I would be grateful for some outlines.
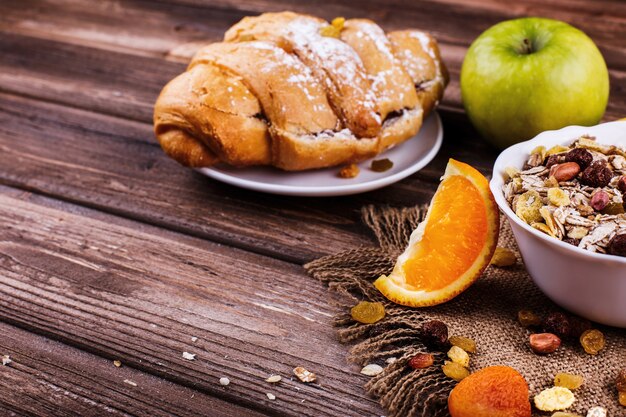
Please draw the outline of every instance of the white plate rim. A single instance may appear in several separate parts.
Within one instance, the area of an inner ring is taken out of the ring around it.
[[[422,169],[435,158],[441,147],[443,142],[443,127],[440,116],[437,112],[433,112],[429,117],[433,117],[436,124],[437,134],[434,146],[423,156],[413,164],[403,170],[391,175],[385,176],[375,180],[356,184],[349,184],[336,186],[315,186],[302,188],[297,186],[277,184],[269,184],[241,178],[210,168],[199,168],[195,170],[200,173],[214,179],[224,183],[246,189],[273,194],[293,196],[305,196],[314,197],[351,195],[370,191],[381,188],[399,181]]]

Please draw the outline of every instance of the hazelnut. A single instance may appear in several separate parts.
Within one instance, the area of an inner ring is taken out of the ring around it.
[[[580,167],[577,163],[573,162],[568,162],[561,164],[553,165],[550,170],[549,176],[555,178],[559,182],[568,181],[576,177],[580,171]]]
[[[557,336],[553,334],[549,333],[542,333],[538,334],[534,334],[530,335],[529,342],[530,340],[530,346],[534,353],[541,354],[548,354],[553,353],[560,347],[561,343],[561,339]]]
[[[608,168],[606,160],[596,160],[589,165],[583,172],[580,179],[583,184],[594,187],[604,187],[608,185],[612,178],[613,174],[610,168]]]
[[[593,209],[597,211],[601,211],[608,205],[610,201],[610,197],[607,192],[601,190],[595,193],[594,193],[590,201],[590,204]]]
[[[611,240],[608,245],[608,252],[613,255],[621,256],[626,257],[626,234],[621,234],[614,236]]]
[[[588,150],[581,148],[575,148],[568,152],[565,156],[565,162],[575,162],[584,170],[591,164],[593,160],[593,156]]]

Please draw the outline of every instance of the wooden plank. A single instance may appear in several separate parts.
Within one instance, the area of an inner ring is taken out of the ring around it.
[[[148,417],[187,416],[260,417],[262,413],[241,407],[176,384],[126,366],[116,368],[111,361],[46,338],[0,322],[0,355],[9,355],[12,361],[8,366],[0,366],[0,414],[6,415],[57,416],[143,416]],[[135,386],[124,381],[131,381]]]
[[[0,228],[3,232],[0,248],[0,320],[34,331],[110,359],[119,359],[130,366],[229,401],[279,415],[353,416],[382,415],[374,400],[367,397],[361,386],[367,381],[356,366],[346,364],[344,347],[337,343],[331,317],[338,310],[328,305],[326,288],[305,274],[301,267],[78,207],[0,187]],[[294,379],[291,373],[294,366],[303,366],[318,374],[319,383],[306,385]],[[271,385],[263,381],[271,374],[283,375],[281,384]],[[197,354],[195,361],[182,359],[183,351]],[[230,377],[231,384],[224,388],[218,382],[220,377]],[[267,400],[266,392],[276,394],[276,401]]]
[[[180,166],[165,156],[155,142],[150,125],[7,95],[0,94],[0,181],[5,183],[187,233],[297,262],[303,262],[318,256],[368,244],[371,240],[360,225],[358,208],[367,203],[407,205],[429,201],[448,158],[452,157],[472,163],[484,172],[489,172],[496,152],[464,127],[454,127],[456,123],[448,123],[447,137],[439,156],[425,169],[396,185],[364,195],[327,199],[286,198],[249,192],[221,184]]]

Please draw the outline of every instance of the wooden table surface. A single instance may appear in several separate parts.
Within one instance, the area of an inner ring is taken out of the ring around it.
[[[497,152],[474,133],[461,110],[458,76],[465,49],[480,32],[498,21],[529,14],[563,19],[583,29],[598,43],[610,68],[612,88],[606,121],[626,115],[626,2],[618,0],[532,0],[509,2],[490,0],[379,0],[322,2],[314,0],[164,0],[160,1],[70,0],[2,0],[0,10],[0,355],[11,355],[12,364],[0,368],[0,415],[267,416],[379,416],[385,412],[361,388],[368,379],[344,359],[348,348],[338,344],[332,324],[333,308],[326,289],[304,273],[300,265],[319,256],[372,243],[359,221],[359,207],[367,203],[410,205],[429,201],[449,156],[467,161],[488,175]],[[218,40],[229,26],[247,15],[288,9],[330,17],[338,16],[375,18],[385,29],[415,27],[433,32],[439,40],[453,79],[440,111],[445,127],[444,145],[437,158],[418,174],[385,189],[353,197],[318,199],[290,198],[260,194],[223,185],[184,168],[167,158],[154,140],[151,123],[152,107],[161,86],[184,69],[189,55],[204,42]],[[293,367],[302,365],[318,374],[319,384],[304,385],[290,378]],[[284,380],[274,387],[263,381],[271,374],[282,374]],[[184,350],[198,355],[193,362],[182,358]],[[218,384],[221,376],[231,379],[228,387]],[[112,360],[121,360],[122,368],[113,367]],[[267,392],[277,395],[274,401],[267,400]]]

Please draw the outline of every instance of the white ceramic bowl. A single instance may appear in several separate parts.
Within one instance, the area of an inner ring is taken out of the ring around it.
[[[595,322],[626,328],[626,258],[590,252],[560,241],[534,229],[517,217],[506,201],[502,190],[505,168],[511,166],[520,169],[531,151],[537,146],[542,145],[548,147],[559,144],[568,145],[575,139],[584,134],[594,135],[599,143],[614,144],[626,147],[626,121],[607,123],[592,127],[571,126],[555,131],[546,131],[531,140],[514,145],[503,151],[496,160],[490,187],[497,203],[508,219],[528,271],[539,288],[558,305],[572,312]]]

